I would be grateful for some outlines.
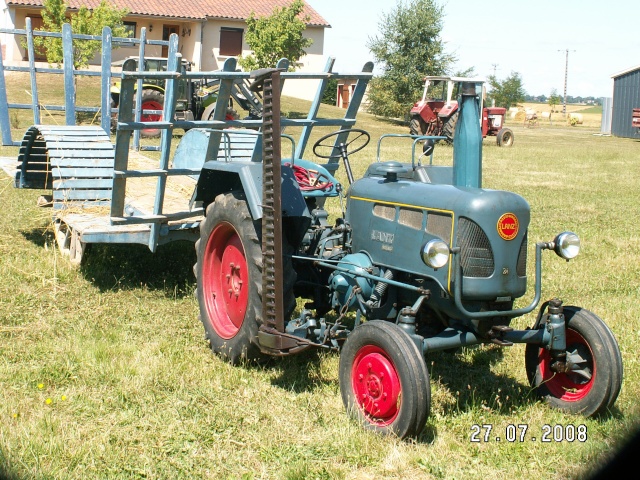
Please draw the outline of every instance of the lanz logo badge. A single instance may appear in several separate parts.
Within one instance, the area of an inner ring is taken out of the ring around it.
[[[506,213],[499,218],[497,225],[497,230],[501,238],[508,241],[513,240],[517,236],[519,229],[519,222],[516,216],[512,213]]]

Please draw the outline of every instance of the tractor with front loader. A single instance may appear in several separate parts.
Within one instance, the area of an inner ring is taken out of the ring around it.
[[[459,91],[463,83],[474,83],[482,93],[480,97],[480,112],[479,119],[483,138],[494,135],[498,146],[512,146],[514,139],[513,131],[505,126],[506,109],[501,107],[490,107],[483,105],[485,94],[484,79],[443,76],[426,76],[422,99],[415,103],[410,111],[410,134],[415,135],[444,136],[447,142],[452,143],[456,129],[455,127],[459,116],[459,108],[458,101]]]
[[[190,121],[199,120],[213,120],[220,83],[218,79],[209,80],[192,78],[183,76],[177,86],[177,95],[175,111],[176,120]],[[113,63],[113,66],[121,68],[125,61],[130,59],[135,62],[137,68],[143,71],[150,72],[149,76],[141,80],[140,109],[141,121],[156,122],[162,120],[165,94],[165,79],[153,77],[151,72],[167,72],[168,59],[163,57],[145,57],[141,69],[138,57],[127,57],[129,58]],[[238,80],[234,84],[225,116],[225,120],[235,120],[239,118],[238,109],[242,109],[250,119],[260,119],[262,104],[259,95],[250,91],[245,81]],[[110,88],[111,108],[116,110],[120,103],[120,92],[121,86],[119,81],[115,81]],[[157,128],[147,128],[140,131],[142,137],[155,138],[160,136],[161,130]],[[181,58],[180,69],[183,74],[191,71],[191,62]],[[286,64],[278,65],[282,68],[288,68],[288,60]],[[113,122],[115,130],[116,117],[114,115]]]

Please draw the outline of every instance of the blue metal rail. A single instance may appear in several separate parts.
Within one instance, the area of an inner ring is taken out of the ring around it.
[[[25,20],[25,29],[0,29],[0,33],[4,33],[26,37],[26,50],[29,66],[5,66],[0,57],[0,130],[3,146],[20,146],[22,142],[14,141],[11,133],[9,109],[24,109],[33,111],[33,125],[42,124],[41,110],[65,112],[65,125],[76,125],[75,112],[100,113],[100,124],[105,132],[110,133],[111,110],[110,87],[112,77],[119,76],[119,72],[111,72],[112,58],[111,54],[114,47],[140,45],[140,58],[144,57],[145,45],[168,45],[168,41],[146,40],[146,28],[141,28],[141,39],[112,37],[110,28],[105,27],[101,36],[72,34],[71,25],[67,23],[63,24],[62,33],[33,31],[31,20],[28,16]],[[62,39],[64,61],[61,68],[36,67],[34,37],[50,37]],[[90,41],[101,41],[101,71],[75,70],[73,60],[73,41]],[[41,104],[35,75],[39,73],[63,75],[65,103],[61,105]],[[80,107],[76,105],[75,80],[79,76],[101,76],[101,99],[99,107]],[[5,72],[26,72],[30,74],[31,104],[9,103],[7,98]],[[139,146],[139,138],[134,145]]]

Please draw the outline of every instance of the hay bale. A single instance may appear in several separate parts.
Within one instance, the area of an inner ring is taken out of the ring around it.
[[[568,121],[573,124],[577,124],[579,125],[583,124],[583,115],[579,113],[569,113],[568,116]]]

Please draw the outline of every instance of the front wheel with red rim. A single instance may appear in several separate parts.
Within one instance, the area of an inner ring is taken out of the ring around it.
[[[358,326],[348,337],[341,351],[339,374],[342,399],[348,413],[367,428],[385,434],[390,434],[402,438],[418,435],[424,427],[430,410],[430,391],[429,376],[422,354],[409,336],[395,324],[383,321],[373,320]]]
[[[589,416],[603,413],[613,405],[621,389],[623,371],[621,354],[616,340],[611,331],[601,319],[590,311],[576,307],[563,307],[566,326],[566,357],[571,369],[567,372],[557,372],[552,369],[552,358],[549,350],[532,344],[527,345],[525,356],[526,369],[530,383],[541,397],[554,407],[573,413],[578,413]]]

